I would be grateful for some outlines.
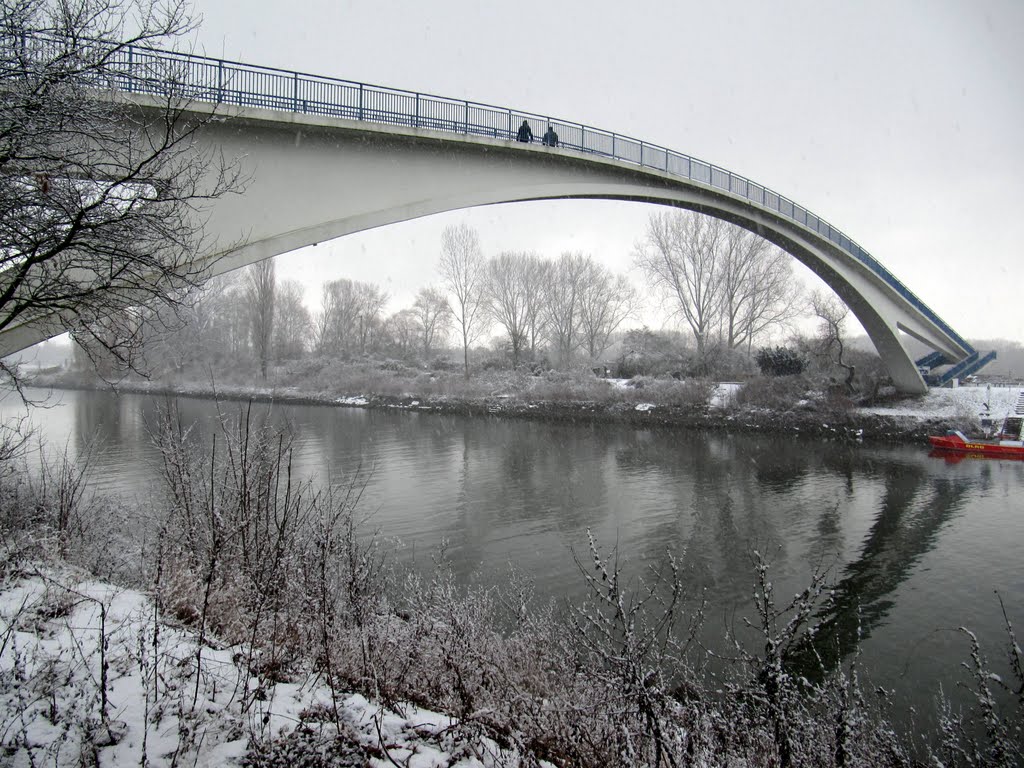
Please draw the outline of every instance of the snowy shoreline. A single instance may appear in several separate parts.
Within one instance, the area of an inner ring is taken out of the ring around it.
[[[642,427],[673,428],[786,434],[856,442],[876,442],[926,445],[928,434],[940,434],[951,428],[970,430],[986,412],[998,420],[1011,410],[1023,390],[1018,387],[962,387],[955,389],[932,389],[922,397],[911,397],[866,407],[840,408],[804,401],[789,410],[735,405],[733,397],[738,384],[720,384],[705,407],[652,402],[606,401],[583,399],[530,399],[521,394],[500,394],[481,397],[427,396],[356,393],[343,395],[309,391],[294,387],[209,386],[126,380],[112,388],[118,392],[156,396],[323,406],[405,410],[474,417],[494,417],[584,423],[619,423]],[[56,380],[41,377],[32,382],[32,387],[96,391],[111,390],[111,385],[101,382]],[[611,382],[610,386],[623,386],[622,382]]]
[[[30,564],[22,575],[0,585],[0,676],[0,720],[9,726],[3,744],[17,765],[41,759],[52,765],[74,764],[76,753],[106,765],[276,765],[290,757],[322,755],[338,766],[407,764],[425,766],[477,767],[520,764],[518,754],[463,726],[456,718],[400,702],[389,707],[354,692],[331,691],[318,673],[270,685],[244,668],[247,648],[206,643],[194,631],[163,620],[149,595],[98,580],[67,566]],[[61,684],[47,694],[43,689],[56,678]]]

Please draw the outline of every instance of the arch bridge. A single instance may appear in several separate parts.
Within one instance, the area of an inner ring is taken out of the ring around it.
[[[186,54],[129,47],[120,52],[107,81],[98,84],[145,111],[165,105],[168,94],[188,100],[190,112],[205,120],[197,140],[240,162],[250,181],[243,195],[228,195],[211,202],[203,214],[211,249],[202,255],[214,275],[357,231],[456,209],[516,201],[583,198],[650,202],[692,210],[737,224],[780,246],[820,276],[849,307],[870,336],[899,391],[918,394],[928,389],[921,371],[952,364],[943,376],[966,375],[996,356],[980,354],[867,251],[833,225],[779,193],[724,168],[657,145],[574,122],[491,105]],[[61,331],[36,322],[0,333],[0,355],[15,352]],[[515,140],[524,119],[541,133],[549,124],[558,134],[558,147]],[[903,332],[934,350],[916,363],[902,343]]]

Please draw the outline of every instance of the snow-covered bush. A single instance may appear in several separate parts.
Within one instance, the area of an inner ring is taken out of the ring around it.
[[[790,376],[802,374],[806,367],[806,359],[800,351],[790,348],[777,346],[760,348],[755,356],[755,360],[762,375],[767,376]]]

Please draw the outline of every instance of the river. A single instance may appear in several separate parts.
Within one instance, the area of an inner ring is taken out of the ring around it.
[[[459,581],[493,586],[507,579],[510,564],[532,577],[541,596],[576,599],[584,588],[571,552],[586,554],[588,529],[604,547],[616,546],[628,574],[636,576],[670,552],[680,558],[691,594],[707,596],[707,631],[722,636],[725,626],[753,616],[751,550],[767,554],[780,601],[803,589],[816,565],[830,567],[838,608],[822,617],[828,632],[845,652],[860,625],[864,664],[871,684],[896,690],[897,707],[928,710],[940,687],[954,695],[970,650],[958,626],[974,629],[995,669],[1005,671],[1005,634],[997,590],[1011,617],[1024,627],[1024,565],[1019,548],[1024,538],[1024,462],[977,460],[949,463],[918,446],[880,447],[771,436],[445,416],[412,411],[260,404],[255,410],[295,429],[294,467],[301,475],[340,485],[364,481],[362,509],[382,537],[400,544],[394,557],[425,563],[443,542]],[[159,490],[159,456],[148,433],[162,401],[148,396],[66,391],[52,394],[46,409],[31,409],[30,421],[49,451],[66,446],[73,456],[91,449],[91,487],[141,504]],[[184,424],[197,423],[197,440],[209,435],[220,411],[235,419],[242,405],[184,398],[178,404]],[[0,400],[0,420],[26,413],[15,397]]]

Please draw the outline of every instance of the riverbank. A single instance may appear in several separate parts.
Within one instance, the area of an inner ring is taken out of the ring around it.
[[[166,382],[131,379],[112,384],[64,374],[35,377],[31,385],[44,388],[98,390],[109,389],[158,397],[182,397],[357,408],[398,409],[441,414],[578,423],[620,423],[638,427],[667,428],[784,434],[842,441],[926,445],[928,435],[955,429],[970,431],[978,426],[978,416],[987,410],[998,418],[1014,404],[1021,390],[1013,388],[990,390],[979,388],[939,389],[920,397],[892,397],[867,405],[857,406],[849,400],[806,391],[792,396],[793,384],[778,386],[769,380],[768,390],[745,396],[743,383],[681,382],[651,379],[627,380],[561,377],[555,382],[520,376],[495,376],[465,384],[460,381],[439,385],[433,378],[425,388],[414,379],[397,386],[394,381],[377,382],[379,388],[332,386],[315,389],[291,384],[266,387],[228,383]]]
[[[589,537],[600,517],[587,516],[575,550],[581,590],[557,605],[538,596],[532,568],[459,586],[456,563],[440,555],[428,569],[406,568],[388,542],[361,528],[374,494],[298,480],[305,473],[274,429],[227,429],[204,450],[187,432],[165,422],[145,438],[161,456],[163,484],[143,500],[102,501],[74,494],[85,466],[60,462],[41,483],[13,463],[0,479],[0,728],[11,764],[302,765],[558,766],[562,768],[667,764],[740,765],[791,764],[910,766],[915,753],[954,766],[963,744],[976,765],[1010,744],[1009,731],[978,747],[965,741],[982,722],[977,714],[905,732],[903,691],[918,684],[887,675],[884,695],[863,696],[860,680],[879,694],[859,651],[845,651],[841,665],[826,652],[805,667],[808,638],[837,649],[851,608],[850,579],[816,572],[792,586],[784,552],[771,564],[731,529],[762,519],[777,531],[782,518],[805,513],[779,493],[795,468],[742,459],[732,467],[699,461],[694,477],[722,476],[731,489],[727,497],[702,488],[701,508],[711,537],[693,536],[691,555],[650,559],[642,581],[630,578],[614,527],[594,534],[617,545],[604,550]],[[930,497],[928,479],[909,463],[869,460],[874,485],[901,497],[920,495],[927,510],[902,516],[890,506],[852,576],[892,571],[894,556],[911,561],[926,553],[914,542],[953,522],[962,484],[941,478]],[[759,599],[732,609],[747,629],[728,640],[735,653],[713,659],[698,638],[704,613],[692,599],[702,559],[720,550],[746,562],[743,592]],[[72,409],[82,428],[93,418],[140,425],[110,396],[85,399]],[[831,469],[840,481],[825,488],[798,468],[814,498],[833,498],[827,488],[860,487],[862,477],[846,464]],[[600,473],[620,463],[636,478],[635,457],[619,443],[593,463]],[[554,457],[572,459],[567,440],[545,452],[539,439],[519,444],[550,468]],[[514,425],[481,421],[453,425],[462,446],[475,442],[464,430],[477,427],[506,438]],[[556,461],[551,473],[573,493],[600,485],[574,473]],[[314,420],[413,424],[415,418],[366,419],[314,409]],[[459,526],[486,527],[509,512],[478,506]],[[981,686],[1013,675],[1003,665],[961,675]],[[412,513],[429,514],[422,473],[408,472],[416,481]],[[671,433],[624,436],[639,443],[677,443]],[[876,601],[893,604],[892,585],[871,581]],[[515,441],[503,441],[498,463],[516,463]],[[481,496],[515,496],[510,485],[484,485]],[[885,619],[896,623],[914,611],[900,603]],[[661,453],[656,444],[651,452],[673,466],[685,451]],[[404,452],[451,455],[434,434],[428,451]],[[988,638],[978,631],[989,658],[1005,657]],[[658,549],[670,547],[665,527],[654,526]],[[543,504],[544,489],[534,483],[529,509]],[[1017,712],[1011,696],[1004,712],[1011,729]],[[764,504],[747,509],[742,499],[764,496]],[[846,457],[873,453],[834,447]],[[813,530],[831,524],[827,509]],[[805,548],[784,536],[791,553]],[[972,704],[973,687],[957,701]]]
[[[318,673],[297,674],[287,682],[262,679],[243,663],[251,658],[251,649],[241,645],[226,646],[164,616],[149,594],[96,579],[64,562],[19,562],[19,572],[0,579],[0,635],[4,640],[0,658],[0,722],[5,725],[2,747],[15,764],[173,765],[184,763],[272,768],[296,765],[366,766],[379,765],[554,767],[549,761],[522,760],[517,750],[503,747],[483,731],[455,718],[400,701],[387,706],[350,690],[333,690]]]

